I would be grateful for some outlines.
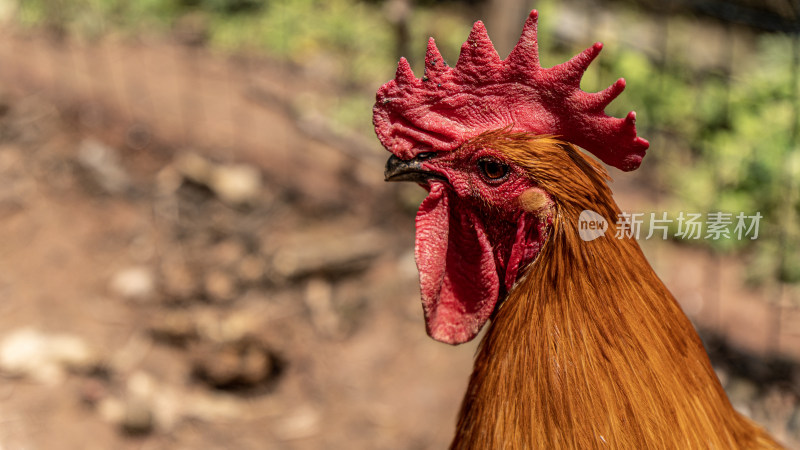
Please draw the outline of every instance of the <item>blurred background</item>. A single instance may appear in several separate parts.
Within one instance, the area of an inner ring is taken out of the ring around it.
[[[375,89],[393,76],[398,57],[406,56],[420,77],[427,38],[432,35],[451,66],[474,21],[482,18],[502,58],[511,49],[531,8],[540,10],[539,43],[543,66],[556,65],[599,40],[606,47],[581,82],[584,90],[597,91],[625,76],[628,88],[606,111],[618,118],[635,108],[640,132],[652,145],[641,169],[630,174],[611,169],[616,197],[623,211],[645,215],[720,212],[761,216],[757,239],[644,239],[639,240],[654,267],[700,330],[719,376],[737,409],[759,422],[792,448],[800,448],[800,51],[800,4],[795,0],[618,0],[614,1],[434,0],[0,0],[0,449],[206,448],[211,449],[433,449],[447,446],[478,342],[452,348],[425,336],[413,255],[413,217],[423,193],[419,187],[383,183],[384,152],[372,133],[371,112]]]

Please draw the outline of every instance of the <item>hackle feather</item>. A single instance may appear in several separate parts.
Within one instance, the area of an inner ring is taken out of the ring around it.
[[[577,449],[608,448],[631,449],[658,448],[690,449],[701,448],[731,449],[782,448],[764,432],[733,409],[713,370],[698,335],[680,307],[647,262],[635,240],[615,237],[618,208],[612,197],[605,169],[569,144],[550,137],[536,137],[523,133],[497,133],[491,137],[494,146],[527,170],[531,178],[555,198],[555,216],[546,245],[498,310],[477,354],[475,366],[459,417],[453,449]],[[578,215],[587,208],[610,220],[605,235],[590,242],[581,241],[578,231]]]

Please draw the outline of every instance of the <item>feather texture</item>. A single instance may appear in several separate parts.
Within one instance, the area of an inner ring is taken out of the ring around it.
[[[526,169],[532,179],[555,199],[554,219],[545,246],[499,308],[480,347],[461,411],[452,449],[515,449],[668,448],[683,449],[706,448],[727,449],[782,448],[760,428],[734,410],[717,379],[699,337],[676,301],[651,268],[635,240],[615,238],[615,219],[619,211],[608,186],[606,170],[571,145],[551,138],[499,132],[496,136],[482,136],[515,163]],[[608,219],[609,227],[605,235],[588,243],[579,238],[578,215],[588,208]]]

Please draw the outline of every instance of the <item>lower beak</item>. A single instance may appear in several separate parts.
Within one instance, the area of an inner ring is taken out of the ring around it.
[[[441,178],[438,174],[423,168],[419,159],[403,160],[394,155],[387,160],[385,171],[385,181],[404,181],[425,182],[432,178]]]

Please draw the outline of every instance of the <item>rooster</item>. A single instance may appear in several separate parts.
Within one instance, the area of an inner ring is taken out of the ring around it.
[[[583,153],[582,148],[609,165],[627,172],[638,168],[650,144],[636,133],[634,111],[622,119],[608,116],[603,111],[626,87],[623,78],[599,93],[586,93],[578,87],[584,72],[603,47],[599,42],[563,64],[542,69],[538,59],[537,14],[534,10],[527,19],[519,42],[505,60],[499,58],[481,22],[476,22],[454,68],[446,65],[432,38],[427,47],[424,78],[416,78],[406,60],[401,57],[395,78],[377,90],[373,122],[381,144],[392,153],[386,165],[385,180],[417,182],[429,192],[417,212],[415,256],[420,275],[421,296],[427,331],[432,338],[453,345],[472,340],[487,322],[491,323],[478,350],[451,449],[659,448],[682,449],[782,448],[767,433],[734,410],[717,378],[698,335],[676,301],[651,268],[634,238],[616,237],[620,211],[612,197],[606,168]],[[586,210],[605,221],[592,240],[582,238],[578,221]]]

